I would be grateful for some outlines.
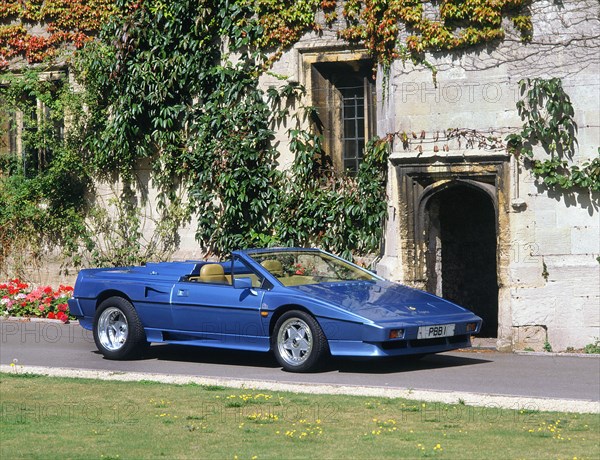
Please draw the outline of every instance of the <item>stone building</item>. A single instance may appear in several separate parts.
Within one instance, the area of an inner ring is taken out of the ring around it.
[[[425,289],[466,306],[484,318],[483,336],[497,339],[498,349],[542,349],[546,343],[556,350],[584,346],[600,336],[600,241],[599,194],[583,190],[563,192],[552,191],[532,178],[530,170],[508,153],[503,139],[523,125],[515,106],[520,97],[518,81],[524,78],[560,78],[573,103],[577,125],[578,152],[572,162],[579,163],[597,156],[600,143],[600,7],[596,1],[562,2],[540,1],[532,5],[533,41],[525,46],[517,36],[511,36],[496,46],[469,52],[429,55],[427,59],[438,71],[435,83],[430,68],[396,60],[390,70],[388,81],[380,72],[375,82],[371,76],[371,63],[367,52],[351,49],[336,38],[335,30],[306,36],[274,66],[274,71],[306,86],[308,102],[319,109],[324,144],[338,167],[352,167],[357,160],[356,149],[368,136],[396,133],[390,159],[387,220],[383,255],[376,268],[383,277]],[[265,78],[264,85],[277,84]]]
[[[457,53],[427,54],[427,61],[438,70],[435,80],[430,67],[396,59],[386,77],[382,71],[373,79],[373,63],[367,50],[354,48],[338,38],[335,27],[306,35],[274,64],[273,72],[262,77],[263,87],[282,84],[273,74],[304,85],[307,91],[305,103],[318,109],[323,144],[337,169],[357,168],[366,139],[393,134],[388,183],[388,213],[383,250],[375,269],[383,277],[434,292],[473,310],[486,321],[482,335],[497,339],[498,349],[542,349],[549,344],[555,351],[582,347],[600,337],[600,193],[583,190],[555,191],[535,180],[526,164],[507,153],[505,137],[523,127],[515,105],[521,96],[518,83],[522,78],[560,78],[573,104],[577,126],[578,150],[571,162],[579,164],[598,155],[600,137],[600,5],[594,0],[573,2],[535,1],[531,8],[534,30],[532,42],[524,45],[516,34],[495,45]],[[201,252],[194,239],[195,221],[180,230],[180,246],[174,258],[201,257]],[[293,159],[286,149],[287,138],[284,127],[276,135],[282,149],[281,168],[289,166]],[[107,201],[118,192],[118,184],[98,188],[98,199]],[[147,233],[153,233],[153,192],[149,187]],[[40,279],[48,280],[53,271],[42,267]],[[138,171],[143,183],[149,184],[148,171]]]

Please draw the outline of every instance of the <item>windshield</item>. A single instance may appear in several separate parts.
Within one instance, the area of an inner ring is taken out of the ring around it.
[[[377,280],[378,278],[371,273],[342,260],[333,257],[325,253],[313,251],[275,251],[250,254],[253,259],[259,263],[280,281],[284,286],[294,286],[327,282],[338,282],[363,280]]]

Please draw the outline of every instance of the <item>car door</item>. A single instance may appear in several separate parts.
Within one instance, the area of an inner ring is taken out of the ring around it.
[[[189,332],[193,336],[209,345],[213,342],[215,346],[226,348],[240,348],[258,350],[268,350],[269,342],[261,321],[260,310],[265,291],[262,287],[264,278],[241,261],[235,259],[226,271],[226,282],[197,279],[190,281],[181,281],[175,284],[171,296],[172,313],[175,330]],[[239,281],[242,277],[244,282]]]

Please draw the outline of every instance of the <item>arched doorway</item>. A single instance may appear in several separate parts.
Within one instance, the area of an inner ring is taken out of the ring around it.
[[[457,182],[447,184],[429,198],[425,206],[425,231],[428,236],[427,245],[427,286],[428,290],[469,309],[483,318],[484,322],[480,337],[497,337],[498,321],[498,286],[496,260],[497,248],[496,221],[496,210],[490,195],[478,187],[467,183]]]

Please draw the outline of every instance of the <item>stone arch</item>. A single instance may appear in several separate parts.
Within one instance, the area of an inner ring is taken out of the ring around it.
[[[419,230],[424,237],[427,290],[459,304],[473,311],[485,320],[481,335],[488,337],[497,337],[498,323],[498,295],[497,254],[498,217],[496,189],[493,185],[471,180],[446,179],[435,182],[423,190],[419,200]]]

